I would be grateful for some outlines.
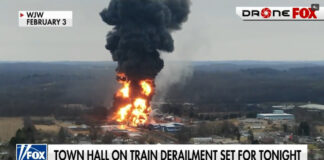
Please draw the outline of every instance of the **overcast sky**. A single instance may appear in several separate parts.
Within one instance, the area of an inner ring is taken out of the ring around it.
[[[306,3],[306,0],[192,0],[191,12],[188,22],[183,25],[183,29],[172,34],[175,40],[175,51],[171,54],[163,54],[164,58],[170,60],[285,60],[297,60],[301,61],[316,60],[324,60],[324,49],[323,45],[324,34],[323,30],[324,26],[324,22],[244,22],[235,14],[235,6],[310,6],[311,2]],[[110,53],[104,48],[105,42],[105,37],[111,27],[102,22],[98,13],[109,4],[109,0],[0,0],[0,61],[102,61],[111,60]],[[73,10],[73,28],[18,28],[18,10]]]

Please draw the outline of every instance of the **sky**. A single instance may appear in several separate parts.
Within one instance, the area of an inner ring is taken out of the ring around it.
[[[182,30],[177,31],[173,33],[175,44],[175,51],[172,53],[160,53],[165,60],[196,61],[247,60],[278,61],[319,61],[324,60],[324,49],[323,44],[324,34],[323,30],[324,26],[324,21],[302,22],[251,22],[243,21],[235,14],[235,7],[240,6],[309,6],[312,2],[316,3],[316,1],[278,0],[192,0],[191,12],[188,21],[182,26]],[[105,38],[108,31],[113,28],[105,24],[100,18],[99,13],[101,10],[108,6],[110,0],[0,0],[0,61],[104,61],[111,60],[110,53],[104,47],[106,42]],[[52,10],[73,11],[73,27],[69,28],[22,28],[18,27],[18,10]]]

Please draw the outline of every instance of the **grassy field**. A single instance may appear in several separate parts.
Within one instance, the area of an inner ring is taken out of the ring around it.
[[[15,136],[15,134],[18,129],[23,127],[23,118],[19,117],[0,117],[0,142],[8,142],[11,138],[11,137]]]

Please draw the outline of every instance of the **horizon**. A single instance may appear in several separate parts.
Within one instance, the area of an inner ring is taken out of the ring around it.
[[[314,63],[323,62],[324,64],[324,60],[181,60],[167,60],[169,61],[165,61],[165,63],[172,62],[203,62],[207,63],[212,62],[224,62],[228,63],[243,62],[252,62],[250,63],[256,62],[275,63]],[[16,60],[0,60],[0,63],[60,63],[62,62],[67,63],[71,62],[72,63],[79,63],[77,62],[84,63],[104,63],[108,62],[109,63],[114,62],[112,63],[117,63],[117,62],[110,60],[103,61],[91,60],[67,60],[49,61],[38,61]]]

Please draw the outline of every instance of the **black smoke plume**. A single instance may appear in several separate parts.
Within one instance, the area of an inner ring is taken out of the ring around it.
[[[126,99],[121,98],[115,95],[113,107],[111,109],[114,113],[120,106],[124,106],[128,104],[132,104],[133,100],[138,97],[143,97],[139,83],[142,80],[151,80],[154,89],[154,79],[164,66],[164,62],[160,57],[160,51],[171,52],[174,50],[174,45],[171,33],[172,31],[180,29],[182,23],[186,21],[189,13],[189,8],[190,4],[189,0],[111,0],[109,6],[100,13],[101,19],[109,25],[113,25],[114,29],[108,33],[107,40],[106,49],[111,52],[113,60],[118,62],[117,73],[122,73],[126,76],[117,76],[118,81],[129,81],[131,90],[130,98]],[[154,93],[148,96],[144,96],[148,107]]]
[[[189,0],[111,0],[109,6],[100,13],[103,21],[110,25],[115,26],[113,30],[107,34],[107,41],[106,48],[111,52],[113,60],[118,62],[117,72],[125,73],[128,79],[136,81],[144,79],[154,79],[164,66],[163,60],[160,57],[159,51],[173,52],[174,48],[173,38],[170,33],[181,28],[181,24],[186,21],[190,11],[189,8],[190,4]]]

